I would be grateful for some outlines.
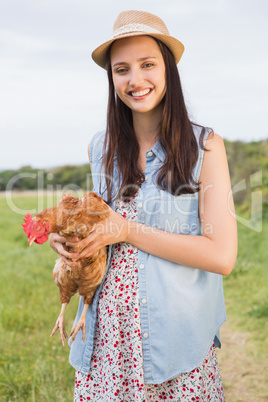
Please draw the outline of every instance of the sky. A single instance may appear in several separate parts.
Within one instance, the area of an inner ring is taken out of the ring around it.
[[[133,9],[147,11],[157,15],[163,19],[172,35],[179,39],[185,46],[185,51],[178,65],[189,115],[193,121],[213,128],[216,133],[229,140],[256,141],[268,138],[267,118],[268,70],[268,0],[141,0],[129,1],[123,0],[1,0],[0,5],[0,169],[15,169],[28,165],[37,168],[47,168],[69,164],[87,164],[87,146],[94,132],[105,129],[107,98],[107,83],[106,72],[95,64],[91,58],[91,52],[99,45],[111,37],[114,20],[121,11]]]

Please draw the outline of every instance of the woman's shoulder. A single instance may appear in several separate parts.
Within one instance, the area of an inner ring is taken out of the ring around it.
[[[197,142],[201,147],[201,148],[205,148],[205,150],[216,147],[222,147],[224,144],[223,138],[218,134],[216,134],[212,128],[207,126],[202,126],[197,124],[193,124],[192,126]]]
[[[229,176],[228,175],[228,164],[224,140],[220,135],[213,131],[208,134],[207,139],[205,145],[205,149],[201,174],[199,179],[203,182],[206,177],[208,181],[216,177],[221,174],[225,177]]]
[[[213,131],[210,131],[207,136],[206,145],[206,149],[212,151],[220,148],[223,149],[225,148],[224,141],[222,137],[218,134]]]
[[[192,126],[194,134],[198,144],[201,145],[201,144],[204,145],[210,133],[213,132],[213,129],[209,127],[200,125],[195,123],[192,123]]]
[[[101,159],[102,157],[103,146],[105,138],[105,130],[101,131],[98,131],[98,132],[94,134],[89,143],[88,149],[88,153],[90,158],[91,163]]]

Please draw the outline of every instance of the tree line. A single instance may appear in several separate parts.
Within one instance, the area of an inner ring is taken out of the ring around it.
[[[249,142],[224,140],[229,167],[232,186],[234,195],[235,203],[248,209],[251,202],[251,198],[252,192],[261,190],[264,207],[268,210],[268,140]],[[50,169],[35,169],[28,165],[16,170],[5,170],[0,173],[0,191],[12,190],[18,191],[35,190],[39,188],[54,190],[65,188],[74,189],[78,188],[87,191],[92,188],[91,173],[89,164],[85,164],[80,166],[71,165],[67,165]]]
[[[49,169],[36,169],[29,166],[25,166],[15,170],[5,170],[0,173],[0,191],[24,191],[41,189],[41,188],[49,190],[55,190],[63,188],[76,188],[87,189],[89,182],[91,185],[91,173],[89,164],[85,164],[80,166],[71,165],[67,165]]]

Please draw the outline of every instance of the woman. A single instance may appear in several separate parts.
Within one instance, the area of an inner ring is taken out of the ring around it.
[[[92,55],[95,62],[108,71],[109,85],[109,99],[106,131],[96,134],[91,141],[89,154],[95,191],[99,192],[111,206],[110,218],[103,224],[97,225],[89,237],[83,240],[83,250],[79,255],[67,253],[64,248],[65,239],[57,235],[51,236],[50,244],[73,267],[80,258],[90,255],[105,245],[112,245],[105,279],[98,289],[88,312],[85,344],[79,331],[71,350],[70,362],[76,369],[75,401],[93,400],[140,401],[170,399],[178,401],[203,400],[224,401],[224,396],[215,349],[220,344],[219,329],[226,319],[221,276],[230,274],[235,263],[237,251],[237,233],[228,167],[223,140],[210,130],[191,123],[187,114],[176,64],[183,53],[183,45],[170,35],[162,20],[151,14],[139,11],[128,11],[120,14],[115,22],[113,38],[96,49]],[[80,300],[77,321],[83,308]]]

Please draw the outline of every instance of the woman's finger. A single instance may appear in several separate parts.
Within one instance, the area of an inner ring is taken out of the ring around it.
[[[64,261],[68,266],[73,267],[78,267],[79,263],[80,262],[74,261],[73,261],[65,257],[61,256]]]
[[[62,236],[57,233],[52,233],[50,236],[51,240],[55,243],[55,242],[62,243],[66,243],[67,239],[63,236]]]
[[[71,253],[67,251],[66,250],[63,245],[59,243],[56,247],[57,247],[57,251],[61,256],[66,258],[72,260],[75,258],[77,258],[78,254],[79,253]]]
[[[91,240],[83,250],[79,253],[78,257],[73,258],[76,260],[79,260],[83,258],[89,257],[96,253],[98,251],[105,245],[103,244],[101,244],[100,239],[99,239],[93,238],[95,239],[91,239]]]
[[[78,241],[79,243],[79,237],[75,236],[73,237],[68,237],[68,239],[66,240],[69,244],[69,242],[72,243],[72,242],[76,245]]]
[[[75,247],[77,249],[83,250],[96,236],[95,232],[93,230],[87,237],[83,239],[78,242],[73,243],[68,239],[67,243],[66,241],[66,246],[69,247]]]

